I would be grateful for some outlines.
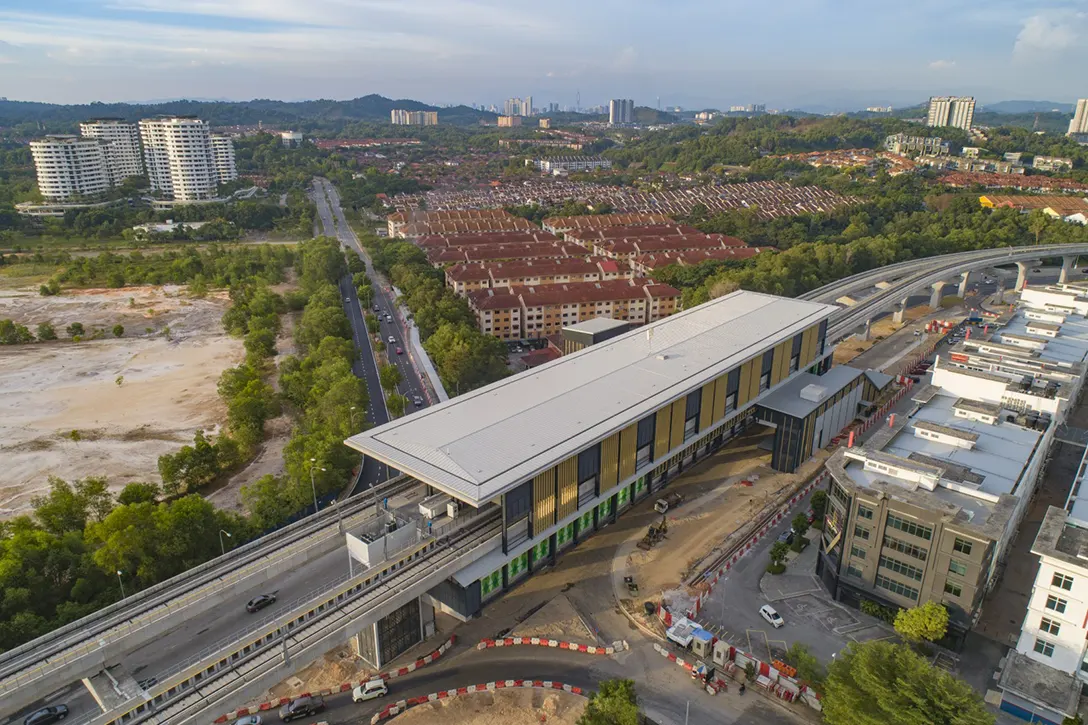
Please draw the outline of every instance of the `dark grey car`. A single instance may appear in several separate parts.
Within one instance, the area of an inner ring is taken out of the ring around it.
[[[69,710],[67,705],[61,705],[45,707],[27,716],[23,721],[24,725],[49,725],[64,719],[68,716]]]
[[[294,699],[280,709],[279,713],[281,721],[286,722],[318,713],[324,710],[326,706],[323,699],[306,696]]]

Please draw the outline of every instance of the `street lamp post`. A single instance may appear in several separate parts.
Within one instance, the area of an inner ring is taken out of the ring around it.
[[[318,502],[314,477],[314,470],[316,466],[316,459],[311,457],[311,464],[310,470],[312,491],[315,508],[315,514],[319,511]],[[323,467],[319,468],[323,473],[327,470]]]
[[[123,600],[126,596],[123,584],[122,576],[123,572],[121,570],[117,570],[117,574],[119,582],[121,592]]]
[[[222,529],[219,529],[219,537],[221,545],[222,554],[225,555],[225,545],[223,537],[224,535],[228,538],[232,538],[232,534]]]
[[[356,406],[350,406],[349,411],[350,411],[352,432],[353,430],[354,432],[354,417],[356,409]]]

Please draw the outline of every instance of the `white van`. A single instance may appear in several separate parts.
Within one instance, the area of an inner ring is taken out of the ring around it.
[[[384,696],[388,694],[388,689],[386,683],[381,679],[373,679],[362,684],[354,689],[352,695],[354,703],[362,702]]]

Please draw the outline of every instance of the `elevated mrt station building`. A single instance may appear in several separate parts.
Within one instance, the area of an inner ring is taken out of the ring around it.
[[[455,519],[483,509],[501,509],[502,533],[492,549],[431,590],[421,601],[464,619],[476,615],[484,603],[598,529],[615,521],[632,503],[645,498],[758,421],[775,428],[773,466],[790,472],[827,441],[829,421],[851,422],[871,382],[859,373],[827,376],[832,350],[826,343],[828,319],[838,308],[830,305],[740,291],[589,346],[541,366],[349,438],[347,445],[424,483],[432,494],[450,496]],[[799,397],[806,390],[805,404],[789,405],[790,390]]]

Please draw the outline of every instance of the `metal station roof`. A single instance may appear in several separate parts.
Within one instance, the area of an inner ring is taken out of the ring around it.
[[[349,438],[347,445],[475,506],[479,506],[609,435],[822,320],[839,308],[835,306],[744,291],[738,291],[650,324],[546,364]]]

